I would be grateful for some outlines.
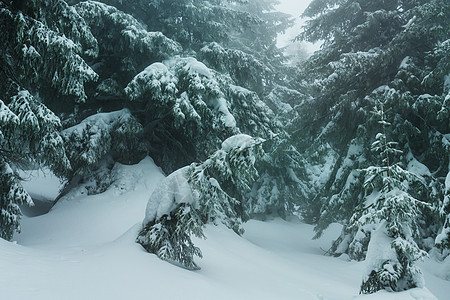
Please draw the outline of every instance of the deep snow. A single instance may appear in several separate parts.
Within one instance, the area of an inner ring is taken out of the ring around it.
[[[369,296],[358,296],[359,287],[365,263],[325,256],[323,252],[340,233],[340,225],[333,225],[320,240],[311,240],[313,233],[312,226],[304,224],[295,219],[288,222],[278,219],[263,222],[254,220],[243,225],[246,231],[242,238],[223,226],[207,226],[205,230],[206,240],[194,239],[195,244],[201,248],[204,258],[196,261],[202,269],[198,271],[189,271],[160,260],[154,255],[146,253],[135,240],[143,219],[148,198],[159,181],[165,177],[149,157],[137,165],[131,166],[116,165],[115,169],[116,181],[107,192],[89,197],[82,187],[63,197],[48,213],[33,217],[24,217],[22,221],[22,233],[14,237],[17,242],[7,242],[0,239],[0,299],[215,299],[422,299],[435,299],[427,289],[416,289],[401,293],[380,292]],[[450,282],[437,278],[450,274],[448,265],[428,259],[421,265],[425,275],[426,285],[440,300],[445,300],[450,293]],[[28,183],[27,187],[35,194],[46,195],[45,190],[56,187],[57,181],[50,178],[49,185]]]

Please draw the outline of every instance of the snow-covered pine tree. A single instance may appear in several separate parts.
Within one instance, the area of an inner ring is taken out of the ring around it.
[[[284,63],[284,56],[281,49],[276,48],[276,40],[278,35],[291,25],[292,20],[287,15],[273,10],[278,1],[269,0],[265,1],[254,0],[243,3],[232,3],[231,7],[247,12],[256,17],[257,21],[241,29],[230,31],[233,38],[229,43],[223,41],[206,44],[198,53],[198,57],[208,66],[228,75],[242,86],[256,92],[264,103],[270,107],[277,118],[273,125],[273,131],[279,133],[276,138],[265,144],[266,154],[257,167],[262,175],[255,183],[246,211],[252,216],[270,214],[285,216],[292,214],[294,204],[301,189],[295,175],[300,157],[299,153],[289,141],[288,135],[283,130],[287,122],[281,122],[281,118],[289,114],[295,104],[303,100],[302,94],[286,86],[290,71]],[[247,111],[242,111],[242,115],[246,115]]]
[[[231,135],[243,132],[268,137],[272,135],[273,120],[271,111],[259,98],[254,92],[234,85],[230,78],[207,67],[202,63],[191,57],[185,58],[176,58],[159,63],[155,63],[149,66],[135,77],[128,85],[125,90],[130,100],[141,104],[145,112],[141,117],[148,133],[151,147],[150,152],[159,164],[165,166],[165,171],[172,171],[194,160],[205,160],[211,152],[215,151],[220,145],[221,141]],[[177,149],[181,155],[172,156],[173,149]]]
[[[227,41],[231,40],[230,33],[257,21],[254,16],[230,6],[228,2],[245,2],[241,0],[234,1],[222,0],[181,0],[177,1],[165,0],[136,0],[125,2],[118,0],[103,0],[103,2],[116,7],[123,12],[133,15],[137,19],[143,22],[152,30],[161,32],[168,37],[179,42],[183,48],[198,51],[204,43],[212,42]]]
[[[285,133],[281,133],[265,143],[265,150],[266,154],[257,164],[260,175],[252,187],[252,191],[249,194],[245,209],[251,218],[260,218],[264,219],[268,216],[275,216],[285,218],[299,212],[301,202],[297,200],[305,197],[304,192],[309,189],[298,178],[296,172],[300,169],[300,165],[303,157],[294,147],[289,144],[289,137]]]
[[[19,223],[21,215],[19,205],[27,204],[32,206],[33,202],[30,197],[22,187],[16,174],[13,170],[24,166],[45,165],[50,167],[56,175],[63,176],[70,171],[70,165],[65,153],[63,141],[59,133],[61,127],[60,120],[48,109],[27,91],[19,91],[17,95],[13,97],[8,106],[0,99],[0,206],[1,210],[0,231],[0,238],[11,239],[15,231],[20,231]]]
[[[6,94],[5,101],[16,93],[16,86],[29,90],[31,94],[39,93],[44,103],[61,108],[61,100],[65,99],[77,102],[84,102],[86,98],[84,87],[85,83],[96,80],[98,76],[81,57],[85,55],[96,56],[97,45],[89,30],[81,17],[63,1],[47,0],[45,1],[26,1],[22,10],[16,11],[9,1],[0,1],[0,27],[3,33],[0,38],[2,44],[0,57],[6,78],[2,78],[1,93]],[[66,22],[59,23],[51,21],[62,16],[73,21],[73,26],[67,26]],[[10,90],[11,85],[15,88]],[[74,37],[73,41],[70,37]]]
[[[376,163],[376,157],[369,152],[371,131],[369,113],[375,103],[371,99],[379,87],[389,86],[389,106],[393,115],[391,119],[393,138],[399,143],[398,148],[404,150],[399,158],[409,170],[419,170],[426,183],[423,187],[411,183],[408,192],[416,198],[437,206],[442,203],[444,191],[443,179],[448,173],[449,156],[444,137],[450,131],[447,113],[449,106],[444,85],[448,70],[448,54],[444,54],[449,36],[449,1],[401,1],[397,2],[348,0],[339,2],[314,0],[304,14],[310,18],[301,37],[311,41],[325,40],[323,47],[305,63],[298,80],[311,84],[310,92],[315,101],[304,101],[298,108],[299,116],[293,123],[300,129],[291,141],[305,156],[304,172],[299,172],[301,181],[313,188],[309,197],[304,201],[311,204],[312,220],[320,220],[316,228],[318,235],[332,222],[347,224],[355,209],[360,209],[363,202],[362,179],[356,170],[365,168]],[[436,237],[443,225],[443,218],[437,218],[435,211],[425,209],[421,216],[420,243],[425,246],[425,237]],[[350,245],[358,232],[349,230],[346,225],[342,234],[330,251],[336,254],[346,252],[356,259],[362,259],[368,244],[363,244],[354,257]]]
[[[117,1],[101,1],[109,4],[90,1],[71,1],[77,11],[85,20],[99,43],[99,55],[92,63],[100,77],[99,84],[94,87],[95,91],[90,91],[90,104],[80,107],[81,118],[98,110],[107,111],[119,109],[126,105],[144,127],[144,136],[150,148],[150,154],[168,173],[193,161],[202,161],[219,146],[221,141],[230,135],[242,132],[265,137],[270,135],[273,124],[270,110],[263,103],[253,91],[237,87],[225,69],[221,71],[223,75],[194,58],[196,54],[193,50],[202,48],[205,43],[191,42],[197,45],[184,51],[181,57],[173,57],[182,50],[179,44],[163,35],[176,39],[185,26],[190,28],[186,22],[177,23],[177,33],[169,29],[176,13],[169,16],[169,12],[182,11],[186,5],[189,12],[192,7],[183,1],[175,2],[149,2],[135,0],[124,3]],[[224,22],[221,26],[231,26],[225,20],[247,16],[232,8],[219,5],[219,1],[202,1],[193,3],[201,8],[188,17],[194,20],[187,22],[211,23],[207,21],[212,6],[215,11],[226,11],[225,15],[218,14],[215,23]],[[245,69],[240,68],[241,78],[247,78]],[[154,14],[159,18],[160,22],[147,16]],[[229,54],[228,61],[233,61],[234,57]],[[221,43],[225,40],[217,37],[217,41]],[[208,131],[207,136],[201,134]]]
[[[273,74],[271,69],[265,64],[253,55],[237,49],[229,48],[225,48],[215,42],[205,45],[199,52],[199,57],[215,70],[228,73],[235,82],[239,82],[241,86],[262,93],[266,80]]]
[[[445,183],[445,193],[444,200],[440,209],[440,213],[445,219],[444,224],[439,234],[436,238],[435,242],[438,248],[442,250],[443,257],[447,257],[450,253],[450,173],[446,176]]]
[[[364,208],[356,212],[350,221],[350,227],[362,227],[362,232],[367,232],[370,236],[366,259],[366,271],[361,288],[361,293],[373,293],[383,289],[390,291],[400,291],[416,287],[423,287],[422,272],[413,263],[427,255],[425,251],[421,250],[413,238],[419,237],[419,218],[422,208],[426,207],[428,204],[417,199],[408,193],[407,184],[412,181],[425,181],[417,175],[402,168],[399,163],[395,163],[395,157],[402,152],[396,148],[397,143],[389,140],[388,135],[388,127],[392,125],[386,120],[384,103],[381,99],[375,107],[374,114],[382,128],[382,132],[377,134],[375,141],[372,145],[372,150],[379,155],[380,166],[370,166],[362,170],[365,179],[364,183],[365,199]]]
[[[98,83],[92,90],[90,110],[100,108],[104,110],[119,109],[123,108],[125,97],[123,90],[132,78],[150,64],[170,57],[180,52],[181,48],[178,43],[166,37],[161,32],[148,30],[144,23],[137,20],[132,16],[114,7],[95,1],[83,1],[74,6],[78,14],[80,14],[88,25],[99,44],[99,56],[91,62],[100,76]]]
[[[169,175],[155,190],[148,201],[145,219],[137,240],[146,250],[157,255],[161,259],[178,264],[188,269],[193,270],[200,269],[194,261],[194,256],[202,257],[200,249],[193,244],[190,236],[203,237],[203,226],[208,223],[217,224],[221,223],[232,229],[239,234],[242,233],[241,224],[242,209],[245,193],[249,192],[252,182],[258,174],[253,164],[263,155],[262,146],[263,140],[254,138],[243,134],[238,134],[227,139],[222,143],[222,147],[201,164],[195,163],[178,170]]]
[[[24,190],[13,171],[9,165],[1,155],[0,158],[0,238],[8,240],[11,240],[15,232],[20,232],[20,219],[22,214],[20,209],[20,205],[27,205],[31,206],[34,205],[32,200],[28,193]]]
[[[246,26],[234,27],[229,29],[230,40],[215,40],[214,42],[204,45],[198,52],[199,58],[209,66],[221,72],[225,72],[229,74],[233,80],[241,86],[256,92],[267,104],[265,97],[269,94],[276,84],[286,84],[286,78],[288,73],[288,69],[284,63],[285,59],[282,49],[279,49],[276,45],[278,35],[293,24],[292,20],[289,15],[276,11],[274,7],[278,2],[273,0],[251,0],[240,3],[232,0],[228,6],[236,10],[245,12],[252,17]]]
[[[136,0],[124,2],[117,0],[107,0],[102,2],[115,7],[120,11],[133,16],[140,23],[147,26],[151,31],[159,32],[181,44],[186,55],[195,57],[209,67],[221,72],[229,74],[237,84],[258,93],[260,97],[270,92],[271,85],[275,80],[279,82],[285,78],[286,74],[282,63],[283,59],[282,50],[276,47],[276,36],[290,25],[291,21],[287,15],[274,11],[274,5],[277,1],[229,1],[225,0],[203,1],[148,1]],[[84,1],[75,6],[86,6]],[[69,1],[75,3],[81,1]],[[253,69],[257,72],[249,72]]]
[[[91,116],[85,119],[77,125],[64,129],[61,133],[67,149],[67,154],[72,166],[73,171],[67,176],[70,182],[69,186],[73,186],[79,183],[85,183],[88,190],[88,194],[93,194],[103,192],[112,183],[108,173],[116,161],[127,164],[136,163],[147,153],[147,148],[145,142],[142,138],[143,130],[142,126],[127,108],[123,110],[106,113],[99,113]]]
[[[96,80],[97,75],[88,65],[82,57],[94,57],[97,52],[97,44],[83,19],[64,1],[47,0],[41,1],[0,1],[0,66],[0,126],[1,194],[2,219],[1,229],[3,238],[10,239],[15,231],[19,230],[20,211],[19,205],[32,203],[31,199],[21,186],[15,171],[25,166],[48,166],[57,176],[66,176],[70,170],[70,165],[65,153],[64,144],[59,132],[61,128],[60,120],[46,105],[61,109],[63,103],[82,102],[86,100],[85,83]]]

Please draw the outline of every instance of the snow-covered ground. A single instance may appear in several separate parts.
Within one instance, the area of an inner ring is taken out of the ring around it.
[[[65,195],[47,214],[23,218],[21,234],[15,236],[16,242],[7,242],[0,239],[0,299],[215,299],[400,299],[435,299],[431,293],[444,300],[450,295],[450,282],[439,278],[450,274],[449,263],[443,264],[429,259],[420,265],[424,271],[427,289],[416,289],[401,293],[380,292],[369,296],[359,296],[358,292],[364,263],[324,256],[323,251],[339,233],[340,225],[333,225],[320,240],[312,241],[313,231],[312,226],[303,224],[297,220],[285,221],[278,219],[267,221],[251,221],[246,224],[243,238],[222,226],[207,226],[205,230],[207,240],[195,239],[195,244],[201,248],[204,258],[196,261],[203,268],[199,271],[189,271],[160,260],[154,255],[146,253],[135,240],[145,213],[146,202],[156,185],[164,176],[151,159],[147,158],[135,166],[116,165],[116,182],[107,192],[89,197],[82,188]],[[37,184],[26,183],[35,195],[54,195],[44,192],[54,188],[59,182],[50,178]]]

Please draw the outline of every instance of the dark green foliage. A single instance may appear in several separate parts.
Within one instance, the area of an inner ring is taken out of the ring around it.
[[[91,180],[95,180],[96,184],[91,189],[90,193],[96,193],[103,192],[110,184],[109,178],[108,174],[109,170],[103,170],[108,165],[113,165],[107,161],[116,161],[128,164],[136,163],[146,155],[147,148],[145,143],[142,139],[143,131],[142,125],[131,114],[127,109],[108,113],[101,113],[88,117],[79,124],[64,130],[61,133],[65,143],[69,160],[74,171],[67,175],[69,180],[73,180],[72,185],[78,182]]]
[[[16,176],[7,162],[0,156],[0,238],[11,240],[15,232],[20,232],[20,220],[21,216],[20,205],[34,205],[30,197],[20,184]]]
[[[10,240],[14,232],[20,230],[19,222],[21,215],[19,205],[32,205],[33,203],[29,195],[22,187],[16,174],[13,170],[21,167],[33,165],[47,165],[59,176],[65,176],[70,170],[70,165],[65,153],[63,142],[59,132],[61,126],[58,118],[27,91],[20,91],[10,99],[8,106],[0,99],[0,188],[0,237]]]
[[[170,172],[197,159],[203,160],[212,152],[220,146],[221,141],[231,135],[244,132],[265,137],[272,135],[273,113],[259,98],[255,92],[233,85],[233,81],[227,77],[208,68],[202,63],[193,58],[176,58],[164,63],[155,63],[149,66],[135,77],[126,87],[125,91],[130,100],[144,107],[146,114],[142,116],[148,132],[151,146],[150,152],[157,162],[164,166],[165,170]],[[183,154],[176,157],[170,156],[171,151],[162,151],[159,149],[175,149]]]
[[[80,3],[75,6],[76,11],[83,17],[99,44],[99,55],[96,60],[90,63],[96,66],[96,70],[100,75],[100,81],[93,95],[95,99],[102,100],[106,98],[123,97],[123,89],[130,80],[140,71],[151,63],[157,61],[168,58],[180,52],[181,48],[179,44],[163,35],[161,32],[153,32],[147,29],[145,25],[138,21],[133,16],[123,12],[112,6],[109,6],[100,2],[86,1]],[[106,29],[109,34],[104,34]]]
[[[241,222],[246,216],[245,205],[245,194],[250,191],[251,185],[258,174],[254,166],[255,162],[263,155],[261,139],[254,139],[247,135],[240,134],[231,137],[223,142],[222,149],[217,151],[201,164],[191,164],[172,173],[156,188],[149,200],[142,230],[136,240],[148,251],[155,254],[162,259],[179,264],[188,269],[199,269],[193,260],[194,256],[202,257],[199,249],[193,245],[190,236],[204,237],[203,228],[205,224],[223,224],[237,233],[242,235]]]
[[[208,63],[208,65],[221,72],[227,72],[235,82],[239,82],[241,86],[260,92],[264,85],[263,86],[264,79],[269,77],[272,72],[268,67],[252,55],[237,49],[228,49],[224,48],[217,43],[213,42],[200,49],[199,55],[201,59]]]
[[[182,203],[168,215],[164,215],[160,218],[147,224],[140,233],[137,240],[148,252],[156,254],[160,259],[171,262],[175,264],[179,264],[189,270],[198,270],[201,268],[194,262],[193,257],[196,256],[201,258],[202,254],[199,248],[194,245],[191,239],[191,235],[201,238],[205,238],[202,231],[203,222],[198,214],[198,210],[194,209],[191,205]]]
[[[137,0],[130,3],[117,0],[107,0],[102,2],[115,6],[122,11],[133,15],[153,30],[161,32],[170,38],[177,41],[186,49],[198,50],[198,46],[206,42],[221,41],[226,41],[230,40],[230,32],[234,30],[239,30],[258,20],[255,17],[249,14],[236,9],[229,5],[226,0],[212,0],[208,1],[196,0],[182,0],[178,1],[162,0],[155,0],[147,1]]]
[[[55,94],[79,102],[87,101],[84,89],[84,84],[97,79],[97,75],[81,57],[83,50],[95,56],[96,42],[89,33],[85,23],[81,21],[71,27],[72,32],[65,32],[66,27],[62,28],[55,28],[55,23],[51,23],[51,27],[47,27],[42,11],[35,16],[32,7],[30,16],[19,11],[10,10],[4,3],[0,3],[0,27],[5,34],[1,34],[0,41],[3,47],[0,51],[0,58],[2,62],[3,76],[0,88],[1,93],[10,96],[16,92],[10,90],[12,85],[22,86],[20,89],[28,89],[32,93],[38,92],[44,97],[44,102],[55,104],[54,100]],[[49,1],[43,1],[49,9],[45,10],[49,18],[55,18],[55,14],[64,13],[78,20],[83,20],[62,1],[57,1],[58,5],[52,6]],[[75,42],[66,36],[78,36]],[[27,1],[27,5],[33,5],[34,1]]]
[[[350,226],[359,230],[369,229],[367,224],[377,228],[370,233],[370,239],[366,258],[370,268],[368,277],[364,278],[360,293],[372,293],[382,289],[390,291],[400,291],[424,285],[420,270],[414,265],[415,261],[427,255],[422,251],[413,239],[419,237],[419,217],[424,214],[422,209],[430,205],[415,198],[408,191],[408,187],[405,183],[417,182],[420,186],[425,184],[425,180],[420,176],[403,169],[396,159],[403,152],[396,148],[397,143],[391,140],[388,134],[391,124],[386,120],[385,103],[380,99],[376,104],[373,114],[377,118],[381,132],[376,135],[376,139],[372,144],[371,150],[379,155],[379,166],[370,166],[362,170],[365,179],[363,184],[365,201],[364,208],[356,212],[350,220]],[[380,264],[380,259],[386,260]]]
[[[408,194],[435,207],[442,206],[444,195],[443,179],[448,173],[449,154],[445,135],[450,131],[448,119],[448,88],[445,84],[448,71],[448,53],[444,54],[449,37],[449,1],[328,1],[318,0],[312,2],[304,15],[311,18],[300,38],[312,41],[321,39],[325,41],[323,47],[306,62],[299,78],[310,84],[310,91],[315,100],[304,102],[297,109],[299,117],[293,122],[297,128],[302,128],[293,138],[294,145],[305,154],[305,170],[307,175],[300,178],[302,182],[313,187],[309,198],[313,198],[311,212],[317,211],[314,207],[321,206],[313,219],[320,221],[316,229],[319,235],[332,221],[347,224],[353,213],[364,207],[363,174],[356,170],[379,164],[378,158],[369,151],[372,142],[369,137],[377,134],[370,113],[379,99],[385,101],[391,125],[390,136],[398,142],[398,149],[404,152],[396,157],[406,170],[419,171],[424,184],[410,182],[407,189]],[[350,230],[347,226],[331,250],[336,254],[347,252],[352,258],[363,259],[370,231]],[[444,219],[436,214],[436,210],[424,209],[420,215],[418,243],[423,239],[436,236],[442,228]],[[321,182],[314,181],[314,176],[308,176],[308,170],[325,169],[330,176]]]
[[[91,57],[96,55],[97,45],[82,18],[63,1],[30,1],[22,1],[19,6],[17,1],[0,1],[0,45],[0,140],[0,203],[1,213],[0,230],[2,238],[11,239],[14,232],[20,230],[19,221],[21,216],[20,205],[33,205],[31,198],[22,187],[14,170],[31,166],[47,166],[57,175],[63,177],[70,173],[71,167],[65,153],[64,142],[59,132],[61,128],[61,121],[45,104],[60,107],[57,101],[82,102],[86,101],[84,83],[96,80],[97,75],[81,57],[85,55]]]

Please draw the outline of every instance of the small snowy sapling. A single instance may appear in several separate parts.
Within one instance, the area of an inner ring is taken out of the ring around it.
[[[148,202],[142,229],[137,240],[148,252],[155,253],[159,258],[182,266],[190,270],[200,269],[193,260],[194,256],[202,257],[201,250],[192,243],[191,236],[204,238],[203,226],[208,223],[216,224],[221,223],[232,229],[239,234],[242,234],[240,208],[244,192],[250,190],[250,186],[257,173],[253,163],[262,156],[262,140],[253,138],[244,134],[238,134],[227,139],[222,143],[222,147],[201,164],[195,163],[178,170],[169,175],[153,192]]]
[[[365,177],[364,187],[366,195],[366,207],[362,210],[355,213],[350,222],[354,227],[363,227],[371,224],[376,228],[371,234],[370,240],[366,257],[366,264],[367,268],[361,288],[361,294],[373,293],[383,289],[390,291],[401,291],[416,287],[423,287],[423,280],[421,270],[413,263],[427,255],[425,251],[421,250],[414,239],[418,234],[419,225],[417,221],[423,207],[428,205],[409,194],[406,184],[408,179],[421,181],[420,177],[402,168],[399,163],[392,163],[394,155],[402,152],[395,148],[396,143],[388,140],[386,132],[390,123],[386,121],[384,103],[379,100],[375,108],[374,115],[379,118],[379,123],[383,129],[382,133],[377,133],[375,141],[372,145],[372,150],[380,155],[381,166],[371,166],[363,170]]]

